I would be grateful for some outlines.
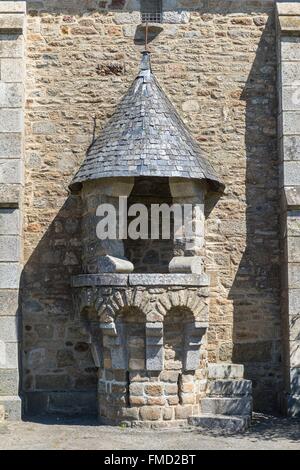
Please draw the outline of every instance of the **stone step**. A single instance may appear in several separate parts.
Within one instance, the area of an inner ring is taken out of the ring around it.
[[[239,364],[227,364],[218,363],[216,364],[209,364],[208,367],[208,378],[211,379],[243,379],[244,375],[244,366]]]
[[[237,415],[241,416],[250,415],[252,411],[252,398],[247,396],[240,398],[226,398],[228,397],[217,398],[211,397],[203,398],[200,403],[201,409],[203,414],[222,415],[228,415],[230,416]]]
[[[191,425],[199,427],[203,429],[214,431],[221,431],[227,433],[234,433],[243,432],[251,425],[251,420],[249,416],[230,416],[207,414],[202,414],[204,415],[190,417],[187,422]]]
[[[231,397],[250,396],[252,392],[252,381],[243,379],[222,380],[219,379],[215,380],[208,380],[207,392],[209,396],[227,396]]]

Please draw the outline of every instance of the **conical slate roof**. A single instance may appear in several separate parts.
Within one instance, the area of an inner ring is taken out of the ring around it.
[[[140,70],[138,75],[100,135],[94,142],[90,148],[85,159],[70,185],[71,190],[79,190],[82,182],[101,178],[112,177],[150,176],[157,177],[180,177],[190,179],[204,179],[209,181],[214,189],[218,190],[223,189],[223,185],[212,167],[203,155],[197,143],[190,134],[174,107],[161,88],[151,70],[149,52],[144,52]]]

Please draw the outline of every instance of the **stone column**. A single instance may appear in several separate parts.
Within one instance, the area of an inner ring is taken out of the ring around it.
[[[203,272],[203,253],[205,240],[204,233],[205,227],[204,204],[205,195],[207,190],[207,186],[205,182],[191,180],[190,181],[180,178],[170,178],[169,182],[171,194],[173,199],[173,205],[179,205],[182,207],[183,219],[183,226],[178,230],[175,226],[175,248],[176,254],[171,261],[169,265],[169,271],[173,273],[180,272],[200,274]],[[183,256],[178,256],[178,252],[182,252]],[[189,207],[193,209],[191,211],[187,210]]]
[[[134,178],[108,178],[84,182],[81,193],[84,209],[82,229],[83,227],[83,268],[86,273],[125,273],[132,272],[134,267],[130,261],[126,259],[124,251],[124,234],[127,230],[126,219],[127,211],[126,207],[127,203],[127,199],[133,189],[134,183]],[[99,239],[97,232],[98,223],[102,220],[107,220],[108,215],[113,219],[114,214],[116,219],[115,232],[112,239],[109,238],[104,240]]]
[[[285,388],[282,402],[285,412],[292,416],[300,415],[300,3],[277,3],[278,77],[278,94],[279,102],[278,131],[280,158],[281,225],[282,253],[282,313],[284,348],[284,362]]]
[[[19,311],[18,307],[19,287],[22,262],[22,200],[23,178],[23,152],[24,76],[25,61],[24,57],[26,2],[22,1],[0,1],[0,8],[0,408],[4,407],[6,418],[11,419],[19,419],[21,415],[21,401],[18,395],[19,391],[19,372],[18,368],[19,344]]]

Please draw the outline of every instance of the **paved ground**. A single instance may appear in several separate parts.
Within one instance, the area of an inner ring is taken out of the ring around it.
[[[0,425],[0,449],[52,449],[58,450],[67,449],[74,449],[135,450],[139,449],[154,450],[193,450],[216,449],[283,449],[300,450],[300,420],[288,419],[256,414],[251,429],[244,434],[233,436],[223,436],[212,433],[204,432],[194,428],[188,429],[166,430],[157,431],[130,429],[97,425],[95,421],[89,421],[51,420],[34,422],[8,423]]]

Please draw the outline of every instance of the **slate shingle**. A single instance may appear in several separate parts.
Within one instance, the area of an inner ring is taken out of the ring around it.
[[[211,165],[204,156],[197,143],[190,133],[170,101],[161,88],[151,70],[149,53],[144,52],[139,74],[118,106],[110,120],[90,148],[85,159],[70,185],[70,190],[74,191],[80,188],[82,182],[101,178],[112,177],[148,176],[161,177],[178,177],[207,180],[211,183],[213,189],[222,190],[224,186]]]

